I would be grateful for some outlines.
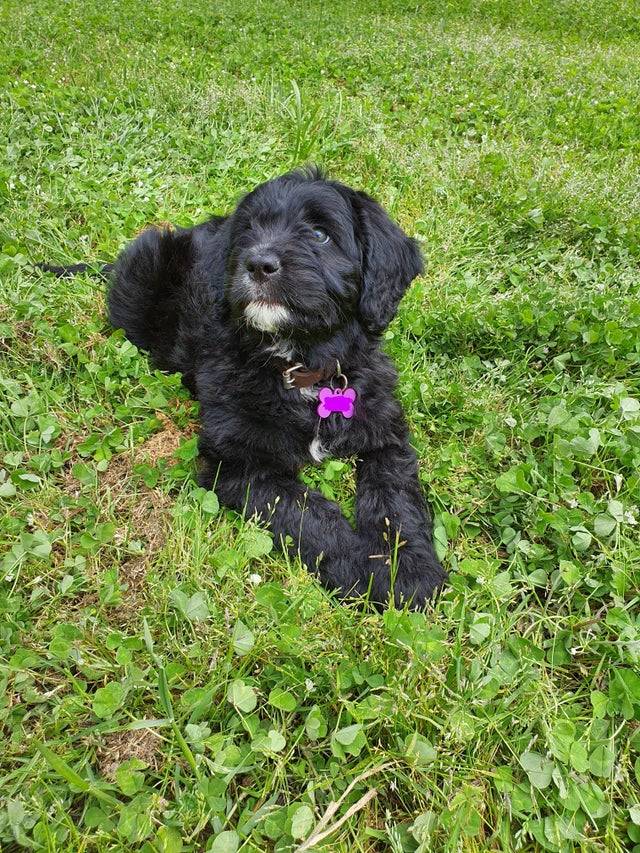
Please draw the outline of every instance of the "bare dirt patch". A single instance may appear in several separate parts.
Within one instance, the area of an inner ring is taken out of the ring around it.
[[[148,489],[134,475],[134,467],[143,462],[152,465],[171,458],[182,442],[190,433],[181,431],[172,420],[161,412],[156,414],[163,427],[133,452],[124,452],[112,457],[106,470],[98,475],[98,489],[101,496],[108,502],[119,525],[113,540],[118,544],[140,542],[139,550],[131,548],[121,556],[118,565],[119,582],[126,584],[127,590],[120,603],[113,610],[110,619],[114,624],[127,625],[138,620],[141,611],[148,602],[145,588],[147,572],[154,559],[164,546],[170,529],[172,499],[159,489]],[[78,458],[76,448],[84,438],[79,438],[71,444],[72,458],[61,473],[61,487],[67,495],[77,498],[81,492],[80,484],[72,472],[72,462]],[[95,603],[95,595],[82,597],[82,605],[91,606]]]
[[[168,511],[171,501],[167,495],[158,489],[154,489],[146,494],[139,496],[131,512],[130,520],[132,532],[135,536],[145,538],[149,552],[157,552],[163,545],[166,540]]]
[[[156,416],[164,428],[153,435],[145,442],[137,448],[134,454],[135,463],[146,462],[155,462],[173,457],[183,439],[191,437],[191,433],[181,431],[170,418],[162,413],[157,413]]]
[[[169,512],[170,498],[159,490],[154,490],[138,496],[131,510],[129,520],[130,530],[129,538],[144,540],[146,545],[145,553],[132,556],[124,561],[119,568],[119,573],[122,580],[128,584],[129,592],[135,594],[140,592],[144,585],[146,572],[153,558],[161,549],[164,545],[168,534],[170,517]]]
[[[127,453],[121,453],[111,459],[105,472],[99,475],[99,486],[102,491],[106,490],[115,491],[118,495],[121,491],[125,491],[125,486],[129,481],[132,473],[133,459],[131,455]]]
[[[125,452],[118,454],[111,459],[106,470],[99,475],[99,487],[101,491],[110,489],[117,498],[123,492],[127,491],[126,487],[130,481],[134,465],[144,462],[153,464],[163,460],[171,459],[184,439],[189,439],[193,433],[192,429],[183,432],[165,413],[157,412],[156,417],[162,423],[162,428],[131,453]],[[70,440],[66,434],[61,434],[55,442],[56,447],[62,451],[69,451],[71,456],[62,469],[62,490],[73,497],[78,497],[80,490],[78,482],[72,471],[73,464],[82,460],[76,448],[86,440],[86,434],[78,434]]]
[[[134,465],[145,463],[156,464],[160,461],[171,459],[184,439],[190,437],[189,433],[182,432],[171,419],[162,413],[157,413],[156,416],[162,425],[162,429],[155,433],[146,441],[135,449],[134,453],[121,453],[111,459],[107,469],[100,477],[99,485],[101,489],[109,489],[117,493],[125,489],[130,480]]]
[[[158,760],[162,739],[153,729],[141,729],[133,731],[116,732],[106,735],[98,749],[98,769],[101,775],[110,781],[115,781],[115,773],[120,764],[132,758],[136,758],[144,762],[154,770],[158,768]]]

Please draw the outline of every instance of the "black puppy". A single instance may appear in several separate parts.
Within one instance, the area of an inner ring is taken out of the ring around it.
[[[395,597],[421,607],[440,585],[445,575],[432,546],[431,524],[419,483],[416,459],[401,409],[393,394],[398,375],[379,347],[379,336],[392,319],[405,289],[423,269],[419,249],[371,198],[310,170],[292,172],[262,185],[243,198],[234,212],[189,229],[147,230],[125,249],[117,262],[108,296],[109,318],[136,345],[148,351],[157,368],[178,372],[201,405],[200,484],[215,489],[224,505],[261,516],[284,548],[286,538],[324,585],[345,596],[369,593],[375,604],[385,603],[392,587]],[[356,531],[343,516],[338,506],[296,479],[302,465],[328,457],[357,457]]]

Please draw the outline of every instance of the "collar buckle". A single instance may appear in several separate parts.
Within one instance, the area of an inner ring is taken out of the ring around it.
[[[301,363],[297,363],[282,371],[283,383],[285,388],[289,390],[296,387],[295,382],[295,377],[292,375],[294,371],[296,371],[305,366]]]

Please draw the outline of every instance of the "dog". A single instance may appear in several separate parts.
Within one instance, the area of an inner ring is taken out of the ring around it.
[[[398,375],[380,346],[380,336],[393,318],[403,293],[424,267],[418,245],[395,224],[375,200],[311,169],[290,172],[260,185],[243,197],[233,212],[190,228],[154,228],[143,231],[117,258],[108,290],[108,320],[149,355],[156,368],[182,374],[183,382],[200,404],[199,484],[215,491],[224,505],[265,521],[281,548],[294,550],[325,587],[343,597],[366,596],[379,608],[390,600],[420,609],[442,585],[446,575],[434,550],[429,512],[419,484],[417,460],[402,411],[394,395]],[[335,503],[299,482],[300,468],[328,457],[357,457],[356,521],[354,530]]]

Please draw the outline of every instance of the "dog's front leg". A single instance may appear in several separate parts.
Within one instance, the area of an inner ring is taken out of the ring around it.
[[[295,477],[293,473],[289,476],[264,465],[237,460],[213,460],[201,454],[200,484],[208,488],[214,487],[222,503],[250,517],[257,513],[268,525],[274,535],[275,543],[280,546],[289,538],[293,543],[290,549],[299,554],[309,570],[318,574],[323,585],[330,590],[338,590],[342,597],[362,594],[363,567],[367,558],[361,541],[342,514],[338,505],[324,498],[320,493],[305,487]]]
[[[368,549],[372,598],[379,603],[387,602],[392,579],[395,603],[411,600],[414,607],[422,607],[444,580],[445,573],[435,553],[432,540],[432,526],[425,500],[419,484],[416,455],[405,436],[399,434],[390,445],[366,453],[357,461],[357,486],[356,503],[357,531]]]

